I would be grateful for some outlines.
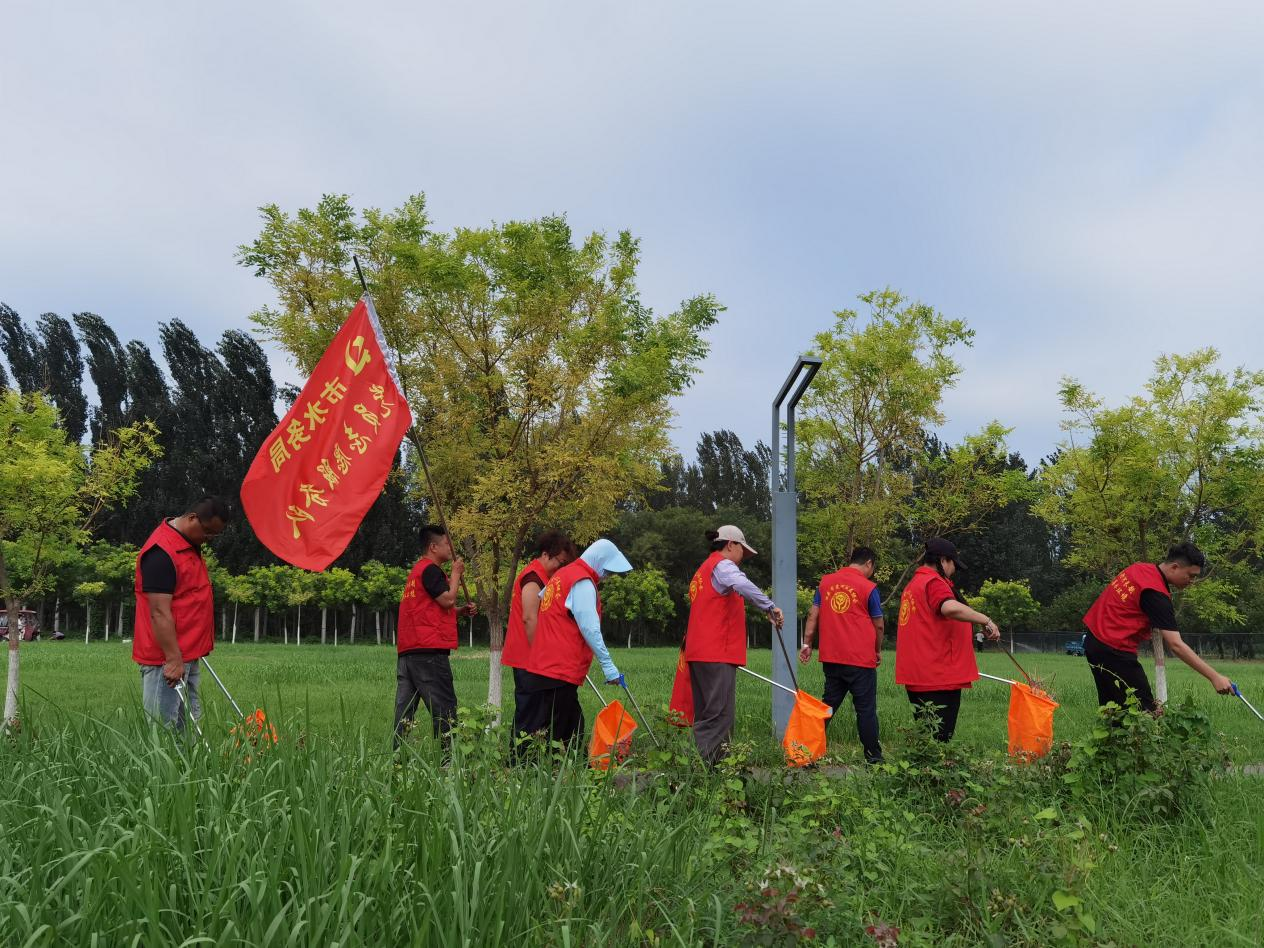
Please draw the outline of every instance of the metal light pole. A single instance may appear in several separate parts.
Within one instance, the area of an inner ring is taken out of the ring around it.
[[[781,646],[772,643],[773,677],[778,684],[790,688],[795,678],[785,656],[793,656],[797,649],[797,493],[795,478],[795,407],[822,364],[820,359],[810,355],[801,355],[772,403],[771,480],[772,520],[772,564],[773,598],[784,613],[784,623],[780,634],[773,627],[772,634],[781,636]],[[773,695],[773,722],[778,740],[783,736],[795,700],[793,694],[777,688]],[[784,475],[781,464],[781,414],[784,402],[786,442]]]

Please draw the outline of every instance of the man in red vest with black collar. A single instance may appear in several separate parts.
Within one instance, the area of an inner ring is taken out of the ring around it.
[[[163,521],[145,542],[137,556],[134,585],[136,599],[133,642],[133,659],[140,667],[144,710],[159,721],[182,731],[187,711],[195,720],[200,717],[199,680],[199,660],[214,649],[214,613],[213,590],[200,547],[224,531],[230,516],[223,499],[206,496],[182,516]],[[183,701],[176,686],[184,684]]]
[[[825,687],[822,700],[836,712],[850,691],[857,717],[858,732],[867,763],[880,763],[882,759],[877,711],[877,667],[880,663],[884,629],[880,593],[872,578],[876,565],[876,552],[868,547],[857,547],[852,553],[848,565],[822,578],[805,624],[804,643],[799,656],[800,663],[810,661],[819,623],[819,655],[825,675]]]
[[[1185,589],[1201,574],[1206,562],[1204,554],[1192,543],[1184,542],[1170,548],[1164,560],[1158,564],[1141,562],[1130,565],[1117,575],[1099,596],[1084,618],[1088,633],[1085,640],[1085,653],[1095,681],[1100,705],[1114,702],[1121,706],[1125,704],[1128,691],[1134,691],[1142,708],[1153,712],[1157,707],[1147,678],[1137,657],[1138,645],[1150,638],[1152,629],[1160,631],[1165,645],[1174,655],[1206,678],[1220,694],[1232,694],[1232,684],[1228,678],[1218,673],[1184,642],[1178,629],[1171,597],[1171,588]]]
[[[455,722],[457,703],[450,663],[450,652],[458,647],[457,621],[458,615],[473,616],[476,612],[476,604],[456,605],[464,569],[463,560],[454,557],[450,539],[443,527],[429,523],[420,530],[420,541],[424,553],[411,570],[401,599],[397,629],[397,692],[395,710],[394,741],[398,747],[405,725],[413,721],[419,702],[424,702],[431,716],[434,736],[440,738],[446,752],[451,728]],[[444,573],[442,566],[451,560],[452,566],[449,574]]]

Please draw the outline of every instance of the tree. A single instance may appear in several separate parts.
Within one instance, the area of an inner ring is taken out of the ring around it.
[[[919,542],[931,536],[975,531],[985,515],[1010,501],[1024,486],[1025,474],[1004,469],[1006,429],[994,422],[956,447],[945,446],[925,431],[946,421],[940,407],[944,392],[955,385],[962,371],[953,350],[971,344],[974,334],[962,320],[946,318],[925,303],[908,303],[900,293],[888,288],[859,297],[870,308],[865,320],[854,310],[838,311],[834,328],[816,335],[813,345],[823,364],[805,397],[798,427],[799,485],[803,493],[800,550],[812,573],[836,569],[855,545],[868,545],[882,553],[884,574],[894,562],[909,563]],[[902,583],[893,582],[891,597]]]
[[[317,581],[316,603],[321,609],[321,643],[326,644],[327,628],[327,613],[330,607],[335,609],[351,601],[356,583],[355,574],[345,568],[333,567],[320,574],[312,574]],[[337,645],[337,617],[335,613],[334,630],[334,644]]]
[[[383,610],[389,610],[398,606],[407,580],[408,570],[401,567],[387,566],[376,560],[370,560],[363,564],[359,572],[360,585],[364,602],[374,613],[377,644],[382,644],[382,629],[381,618]]]
[[[87,430],[87,400],[82,387],[83,364],[77,339],[70,322],[54,313],[43,313],[37,324],[37,333],[33,333],[23,325],[17,313],[0,303],[0,344],[9,360],[14,377],[23,393],[42,392],[58,410],[62,429],[66,431],[72,442],[80,442]]]
[[[670,399],[684,390],[708,348],[700,334],[713,324],[720,308],[711,296],[695,296],[670,315],[657,317],[639,298],[635,280],[640,247],[626,231],[612,240],[594,233],[577,245],[566,221],[559,216],[442,234],[432,230],[420,195],[391,213],[368,209],[358,220],[346,196],[326,196],[315,209],[303,209],[292,217],[275,206],[264,207],[262,233],[240,251],[239,260],[273,282],[281,304],[254,315],[264,333],[287,349],[305,371],[315,363],[360,292],[351,257],[358,254],[373,290],[388,346],[395,355],[404,393],[418,421],[409,440],[429,457],[438,498],[449,513],[456,543],[471,563],[467,574],[490,629],[489,701],[500,704],[500,653],[513,577],[529,540],[544,523],[563,526],[582,539],[594,536],[615,521],[616,504],[653,486],[669,448]]]
[[[984,613],[999,625],[1014,631],[1027,630],[1040,614],[1041,606],[1032,596],[1029,585],[1026,581],[989,580],[984,582],[976,595],[969,597],[971,606]]]
[[[91,633],[92,602],[103,595],[106,589],[106,584],[101,581],[85,581],[77,584],[74,589],[75,597],[84,603],[86,611],[85,624],[85,644],[89,641]]]
[[[108,432],[124,424],[124,414],[128,398],[127,369],[126,355],[113,329],[99,315],[85,312],[73,315],[73,320],[81,335],[86,349],[88,370],[97,394],[98,403],[92,410],[90,416],[90,430],[93,443],[97,443],[107,436]]]
[[[1260,415],[1264,399],[1264,372],[1219,369],[1219,353],[1209,347],[1186,355],[1159,356],[1145,393],[1111,409],[1073,378],[1064,380],[1059,394],[1068,418],[1062,425],[1068,436],[1055,460],[1040,472],[1048,492],[1036,509],[1050,523],[1067,531],[1069,546],[1065,561],[1102,580],[1134,561],[1157,561],[1176,540],[1192,539],[1209,554],[1211,578],[1180,597],[1181,605],[1204,617],[1235,625],[1243,618],[1234,604],[1239,585],[1216,577],[1216,566],[1258,559],[1264,537],[1264,430]]]
[[[93,520],[105,507],[127,499],[134,491],[138,474],[159,451],[153,426],[139,425],[117,430],[109,443],[100,445],[87,457],[79,445],[68,440],[55,407],[41,394],[0,393],[0,590],[8,611],[9,651],[4,717],[6,725],[16,720],[19,677],[18,616],[24,599],[37,594],[45,587],[50,552],[64,545],[82,545]],[[9,564],[16,556],[24,565],[22,578],[10,571]]]
[[[645,566],[624,574],[613,575],[603,581],[601,591],[603,614],[616,621],[623,623],[627,633],[627,648],[632,647],[634,629],[642,629],[646,623],[660,627],[675,614],[666,578],[662,571],[652,566]]]

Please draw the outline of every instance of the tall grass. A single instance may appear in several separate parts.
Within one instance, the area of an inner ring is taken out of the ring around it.
[[[601,775],[573,760],[516,768],[505,766],[508,736],[477,711],[464,716],[446,767],[424,721],[398,755],[389,750],[389,655],[382,650],[223,649],[217,666],[245,705],[264,704],[281,729],[277,747],[235,746],[224,702],[206,692],[205,743],[152,727],[136,709],[134,674],[120,653],[119,674],[94,691],[80,691],[117,658],[105,645],[58,651],[50,644],[33,656],[22,729],[0,742],[8,802],[0,818],[0,943],[7,945],[678,945],[788,944],[810,933],[840,945],[872,943],[866,925],[899,926],[901,945],[1264,944],[1264,780],[1220,776],[1206,785],[1207,804],[1166,822],[1138,822],[1128,800],[1075,801],[1066,793],[1056,766],[1011,767],[995,749],[1004,733],[1004,689],[976,689],[963,709],[963,737],[943,754],[900,732],[907,710],[892,687],[882,691],[889,768],[836,775],[784,773],[766,731],[767,704],[743,691],[741,756],[730,769],[707,773],[690,753],[688,733],[657,727],[669,750],[650,759],[640,735],[631,768]],[[1052,659],[1068,714],[1058,724],[1061,739],[1092,727],[1072,660]],[[645,652],[624,663],[644,706],[665,652]],[[849,719],[830,730],[846,760],[854,740]],[[1241,753],[1264,759],[1246,727],[1236,733]],[[473,674],[456,664],[463,701],[476,694]],[[1199,706],[1229,716],[1234,706],[1209,694]]]

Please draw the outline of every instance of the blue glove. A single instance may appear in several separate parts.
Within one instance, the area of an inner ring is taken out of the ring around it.
[[[606,685],[617,685],[622,688],[626,688],[625,676],[617,671],[613,677],[607,676]]]

